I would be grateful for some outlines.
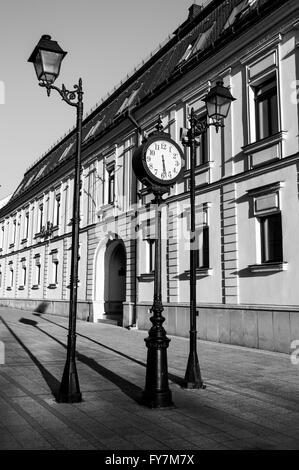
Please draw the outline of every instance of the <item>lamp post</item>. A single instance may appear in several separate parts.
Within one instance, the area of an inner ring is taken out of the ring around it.
[[[234,99],[228,88],[224,87],[222,81],[217,81],[215,86],[209,92],[203,100],[206,104],[208,117],[213,121],[211,123],[200,121],[192,107],[189,119],[190,125],[189,130],[183,130],[182,141],[183,145],[190,148],[190,331],[189,354],[186,372],[184,381],[185,387],[190,389],[205,388],[202,380],[201,375],[197,352],[197,335],[196,320],[197,316],[196,303],[196,273],[195,220],[195,154],[196,148],[199,144],[197,139],[212,125],[216,127],[217,134],[220,127],[224,127],[223,120],[228,114],[231,103]]]
[[[39,81],[39,85],[46,88],[48,97],[52,90],[56,90],[65,102],[71,106],[76,107],[77,112],[76,129],[76,151],[73,202],[72,235],[71,266],[70,289],[69,317],[67,351],[67,356],[64,371],[57,398],[57,402],[73,403],[82,401],[75,359],[76,351],[76,327],[77,305],[78,273],[79,228],[80,220],[80,182],[81,160],[82,130],[83,104],[83,98],[82,81],[80,77],[78,85],[74,85],[74,90],[69,91],[63,84],[61,89],[53,85],[54,82],[59,75],[61,63],[67,52],[63,51],[55,40],[54,42],[49,35],[43,35],[28,60],[34,64],[37,77]]]

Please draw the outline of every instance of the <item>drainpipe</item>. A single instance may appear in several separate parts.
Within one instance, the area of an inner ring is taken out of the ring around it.
[[[137,242],[135,239],[135,266],[134,287],[134,302],[133,311],[132,326],[135,325],[136,327],[137,317],[137,255]],[[128,119],[129,119],[136,129],[136,141],[138,147],[141,143],[142,129],[140,125],[136,120],[132,114],[130,109],[128,109]]]

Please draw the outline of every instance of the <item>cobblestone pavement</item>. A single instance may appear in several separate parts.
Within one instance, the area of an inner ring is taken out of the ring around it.
[[[174,408],[149,409],[139,404],[145,380],[146,347],[144,341],[147,333],[104,324],[94,324],[78,321],[77,354],[77,365],[83,402],[78,404],[57,404],[55,397],[61,378],[66,356],[67,319],[59,316],[31,313],[19,310],[0,307],[0,338],[5,347],[5,363],[0,365],[0,449],[65,449],[142,450],[299,449],[299,365],[293,365],[288,355],[202,341],[198,341],[198,352],[203,378],[207,387],[203,390],[186,390],[180,387],[184,375],[188,353],[188,339],[172,337],[168,351],[170,386],[173,394]]]

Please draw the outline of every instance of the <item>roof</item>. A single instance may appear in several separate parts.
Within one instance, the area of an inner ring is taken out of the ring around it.
[[[83,145],[88,145],[91,141],[104,134],[118,122],[125,118],[128,108],[135,109],[158,94],[164,85],[178,78],[187,70],[195,64],[198,58],[212,52],[215,45],[237,32],[239,28],[259,13],[283,3],[283,0],[213,0],[203,8],[198,5],[190,5],[188,18],[174,32],[169,41],[148,60],[130,77],[122,84],[83,121],[82,138]],[[73,130],[26,172],[20,184],[10,200],[10,204],[29,190],[32,186],[37,184],[64,163],[74,157],[75,147],[75,130]]]
[[[11,193],[10,195],[9,195],[4,198],[0,200],[0,209],[6,205],[9,201],[12,195]]]

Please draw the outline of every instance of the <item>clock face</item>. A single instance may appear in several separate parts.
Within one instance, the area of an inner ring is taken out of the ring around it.
[[[147,148],[145,158],[146,165],[149,171],[156,179],[167,182],[176,178],[180,172],[182,167],[182,161],[180,153],[177,147],[170,141],[161,139],[162,140],[156,140],[150,144]]]

